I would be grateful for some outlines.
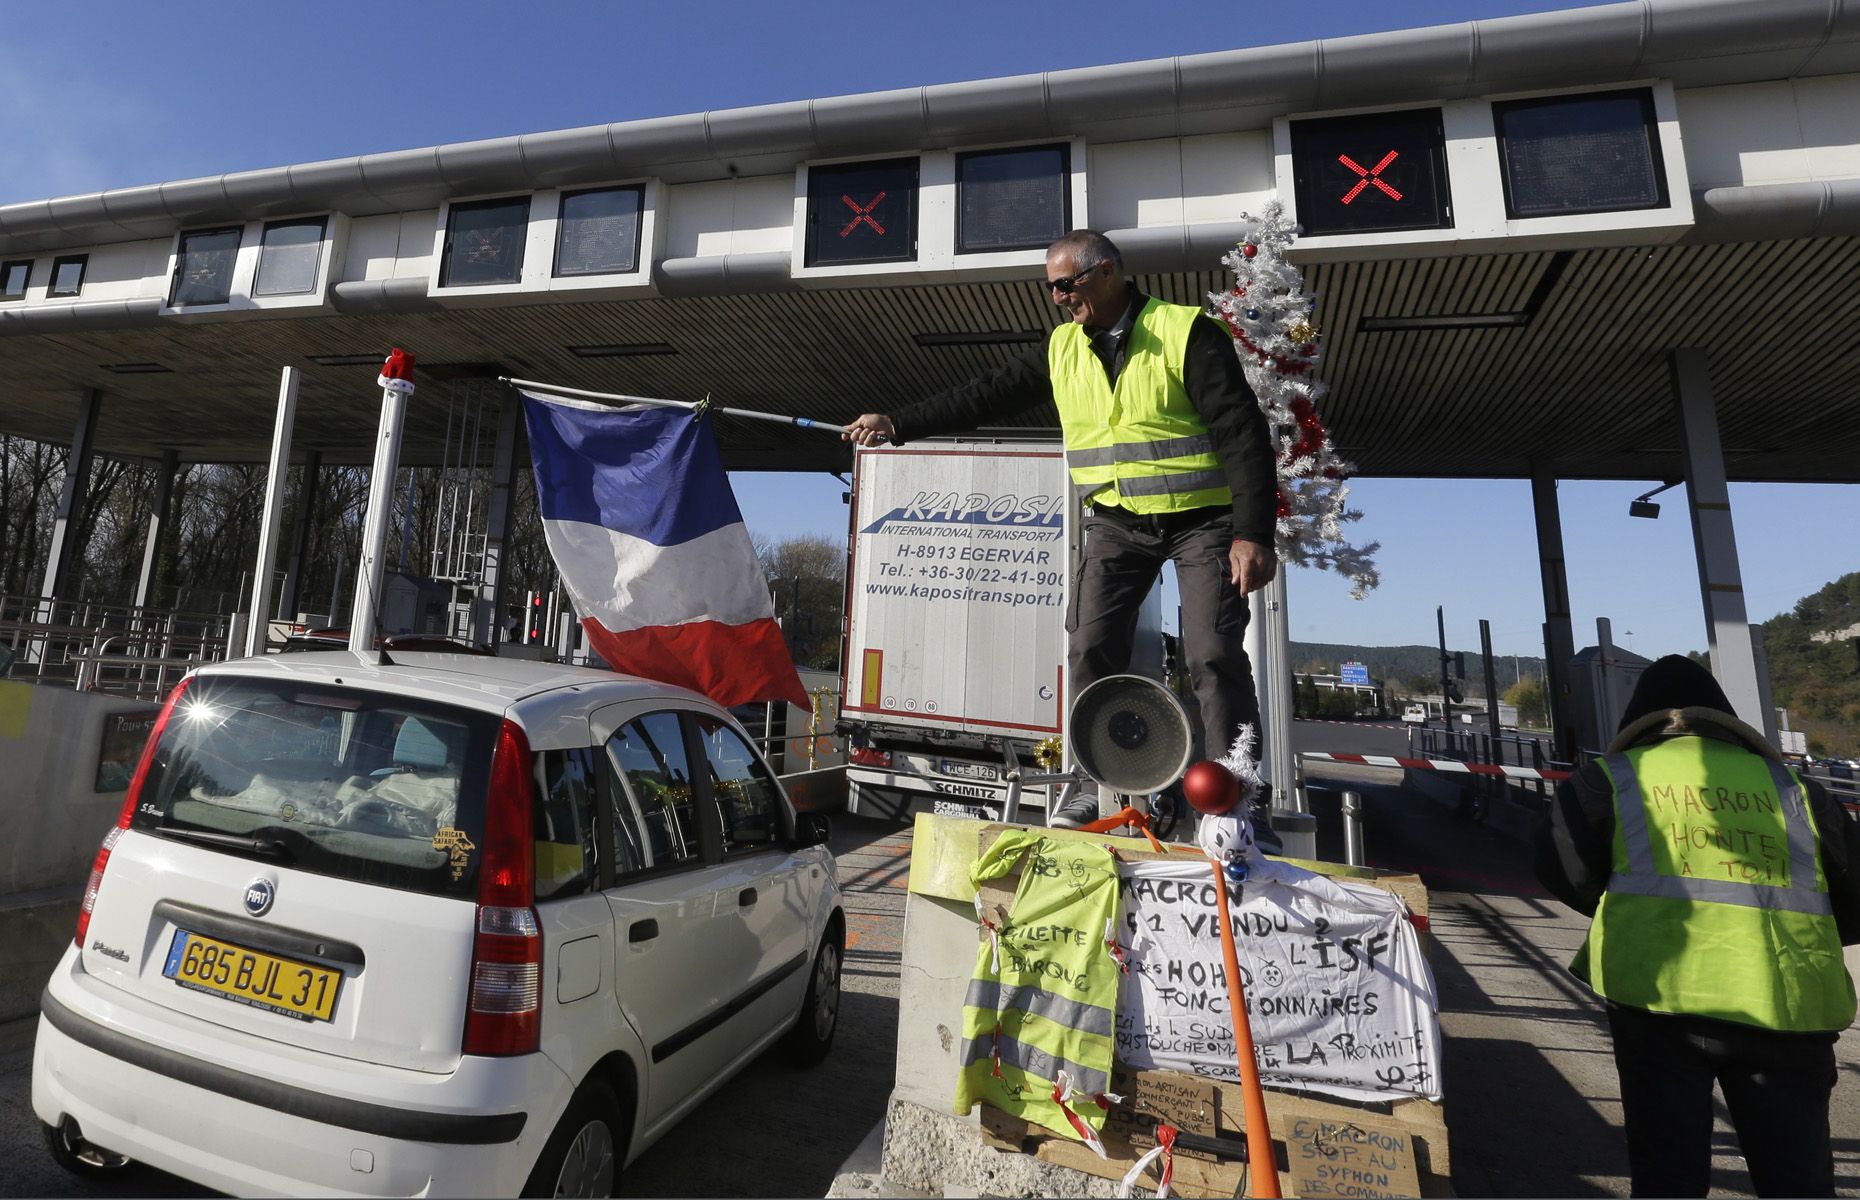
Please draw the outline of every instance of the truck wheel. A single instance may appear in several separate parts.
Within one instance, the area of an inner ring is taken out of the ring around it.
[[[548,1140],[521,1194],[526,1197],[608,1197],[614,1194],[627,1136],[621,1120],[622,1109],[607,1084],[591,1078],[578,1090]]]
[[[122,1178],[132,1172],[140,1165],[127,1157],[98,1147],[85,1140],[77,1123],[67,1116],[56,1126],[42,1126],[49,1152],[60,1167],[76,1176],[93,1179]]]
[[[837,1026],[841,995],[840,980],[843,949],[833,929],[829,928],[817,949],[807,991],[793,1027],[786,1038],[785,1049],[788,1058],[797,1065],[810,1066],[822,1061],[830,1051]]]

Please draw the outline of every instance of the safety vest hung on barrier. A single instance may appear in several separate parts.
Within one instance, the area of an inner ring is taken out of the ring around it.
[[[1070,323],[1055,330],[1049,341],[1048,356],[1053,391],[1062,426],[1071,481],[1088,498],[1110,484],[1115,502],[1137,514],[1153,514],[1232,504],[1232,497],[1206,428],[1182,384],[1186,346],[1198,309],[1149,299],[1132,322],[1124,365],[1114,389],[1082,326]]]
[[[1705,1016],[1776,1030],[1821,1031],[1846,1028],[1856,1014],[1855,990],[1842,962],[1840,942],[1818,853],[1818,835],[1802,783],[1787,767],[1711,737],[1687,736],[1606,756],[1601,762],[1613,784],[1616,821],[1613,873],[1571,970],[1609,1000],[1654,1011]]]
[[[1104,1152],[1097,1138],[1113,1098],[1107,1091],[1112,1070],[1119,967],[1108,942],[1119,905],[1118,876],[1110,851],[1092,842],[1050,840],[1039,831],[1022,829],[1005,832],[970,869],[975,884],[1007,874],[1025,858],[1014,903],[1006,921],[992,922],[976,897],[984,933],[964,1006],[956,1112],[966,1115],[978,1100]]]

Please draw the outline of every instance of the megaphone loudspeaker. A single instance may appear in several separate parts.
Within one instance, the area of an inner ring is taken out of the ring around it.
[[[1157,792],[1180,779],[1189,764],[1192,736],[1187,714],[1175,696],[1155,680],[1129,674],[1104,677],[1085,688],[1073,703],[1068,733],[1077,765],[1104,787],[1129,796]]]

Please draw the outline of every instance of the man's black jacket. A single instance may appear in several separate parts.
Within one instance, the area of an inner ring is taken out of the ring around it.
[[[1276,464],[1267,424],[1238,360],[1232,337],[1214,320],[1204,315],[1193,323],[1186,349],[1182,384],[1209,434],[1233,499],[1233,536],[1273,548],[1276,540]],[[972,430],[985,423],[1053,399],[1047,345],[969,383],[926,399],[893,415],[894,445],[929,436]],[[1132,302],[1140,306],[1151,299],[1131,288]]]

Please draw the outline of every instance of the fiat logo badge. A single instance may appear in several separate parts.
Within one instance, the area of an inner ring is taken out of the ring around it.
[[[243,902],[246,912],[253,917],[262,916],[270,910],[275,898],[275,885],[269,880],[261,877],[254,880],[245,889]]]

